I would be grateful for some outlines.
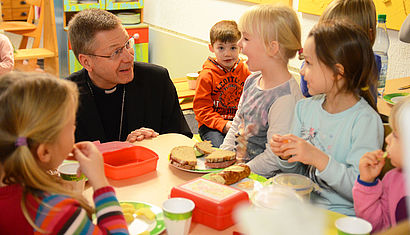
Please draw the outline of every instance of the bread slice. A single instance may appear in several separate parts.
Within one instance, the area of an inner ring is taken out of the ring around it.
[[[218,173],[210,175],[210,180],[221,184],[225,184],[228,185],[233,184],[249,176],[251,171],[249,167],[246,164],[240,163],[239,164],[233,165],[226,168],[222,171]]]
[[[236,153],[232,151],[228,150],[224,150],[218,149],[214,151],[204,158],[208,162],[221,162],[225,161],[234,160],[236,157]]]
[[[194,147],[198,150],[197,151],[201,153],[201,154],[205,154],[206,155],[211,153],[215,151],[215,150],[212,145],[211,141],[204,141],[196,143]]]
[[[191,166],[194,168],[196,167],[197,161],[193,147],[185,146],[176,146],[178,147],[174,147],[171,151],[170,158],[171,162],[174,161],[178,163],[180,163],[176,165],[186,165]]]

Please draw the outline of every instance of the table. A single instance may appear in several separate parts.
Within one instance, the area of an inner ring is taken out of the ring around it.
[[[402,77],[404,78],[390,79],[386,81],[385,94],[394,93],[398,93],[405,92],[410,93],[410,89],[403,90],[399,90],[397,89],[406,85],[410,85],[410,77]],[[392,105],[383,100],[381,97],[378,97],[377,105],[379,113],[380,113],[389,117],[392,106]]]
[[[172,80],[177,91],[178,97],[180,100],[180,105],[182,110],[191,109],[193,108],[193,99],[195,94],[195,90],[189,89],[188,84],[187,78],[185,77],[181,77],[183,78],[176,78],[172,79]]]
[[[181,145],[193,146],[196,142],[181,134],[164,134],[152,139],[144,140],[140,142],[136,142],[135,145],[146,147],[154,151],[158,154],[159,158],[157,165],[157,170],[134,178],[121,180],[109,180],[110,184],[114,187],[119,201],[140,201],[149,203],[161,207],[162,203],[167,199],[171,191],[172,187],[182,184],[197,177],[201,177],[203,174],[187,172],[177,169],[169,165],[168,160],[168,155],[173,147]],[[232,235],[234,231],[239,231],[239,228],[235,225],[228,228],[222,231],[215,230],[209,227],[196,223],[191,224],[190,234],[200,235],[203,234],[227,234]],[[332,235],[338,233],[333,225],[335,220],[344,216],[334,212],[327,211],[327,222],[326,234]],[[92,202],[92,189],[88,188],[84,193],[85,197]]]

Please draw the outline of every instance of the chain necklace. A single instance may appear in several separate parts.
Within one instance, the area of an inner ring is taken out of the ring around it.
[[[123,87],[122,102],[121,109],[120,124],[118,140],[121,141],[121,137],[123,121],[124,107],[125,96],[126,92],[125,85]],[[87,79],[87,85],[94,99],[96,99],[96,98],[93,91],[92,87],[89,81],[89,79]],[[116,88],[115,86],[109,93],[115,92]]]

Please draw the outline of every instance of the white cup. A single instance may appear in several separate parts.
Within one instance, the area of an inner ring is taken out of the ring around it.
[[[367,221],[363,219],[349,216],[350,217],[345,217],[337,219],[335,223],[335,225],[337,229],[339,235],[365,235],[369,234],[372,230],[372,225]]]
[[[85,182],[86,180],[84,174],[81,174],[79,177],[78,174],[79,162],[65,162],[58,167],[58,171],[60,176],[64,181],[65,183],[69,188],[71,190],[81,193],[84,191]]]
[[[189,231],[191,223],[193,209],[195,208],[195,204],[192,200],[184,198],[170,198],[165,201],[162,206],[163,211],[164,215],[164,220],[166,227],[168,235],[187,235]]]
[[[198,73],[189,73],[185,76],[187,77],[189,89],[194,90],[196,89],[197,81],[197,79],[199,75]]]

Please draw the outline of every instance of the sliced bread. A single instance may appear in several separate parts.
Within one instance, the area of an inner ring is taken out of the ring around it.
[[[207,156],[205,158],[207,162],[221,162],[225,161],[234,160],[236,157],[236,153],[232,151],[228,150],[224,150],[218,149],[214,151]]]
[[[181,164],[181,165],[185,165],[196,166],[197,162],[197,161],[193,147],[185,146],[176,146],[178,147],[174,147],[171,151],[170,157],[171,159],[172,160]]]
[[[196,150],[202,154],[204,154],[206,155],[211,153],[215,151],[215,150],[212,145],[211,141],[204,141],[196,143],[194,147],[196,148]]]

